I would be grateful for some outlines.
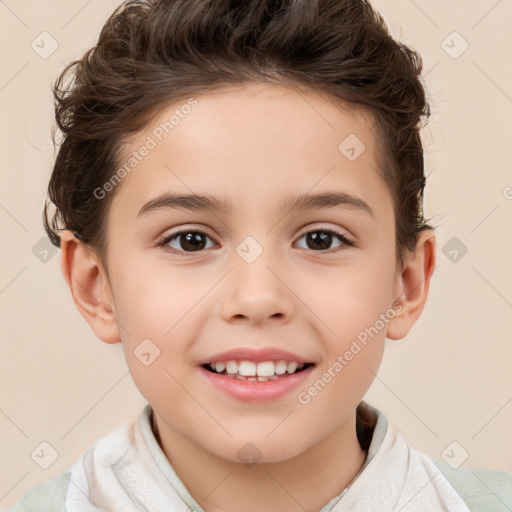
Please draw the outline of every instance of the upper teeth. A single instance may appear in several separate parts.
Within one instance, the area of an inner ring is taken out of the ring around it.
[[[272,361],[256,362],[244,360],[241,361],[230,360],[226,361],[219,361],[208,365],[219,374],[225,370],[227,374],[238,374],[242,376],[253,377],[251,376],[269,377],[275,375],[282,375],[287,372],[290,374],[294,373],[297,369],[301,370],[304,366],[304,364],[295,362],[289,362],[282,360],[274,362]]]

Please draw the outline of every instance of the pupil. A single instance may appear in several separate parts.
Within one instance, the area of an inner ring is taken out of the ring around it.
[[[185,235],[181,235],[182,242],[181,244],[182,248],[186,250],[190,249],[192,250],[196,249],[201,249],[201,242],[202,234],[198,233],[188,233]],[[186,246],[190,243],[189,247]],[[198,246],[199,243],[199,248]]]
[[[328,249],[331,244],[332,234],[320,231],[316,232],[312,232],[307,235],[307,242],[308,248],[312,249],[317,248],[324,249]],[[313,244],[308,243],[313,240]],[[315,248],[315,243],[317,245]]]
[[[311,232],[306,236],[308,248],[324,250],[329,248],[332,242],[332,234],[324,231]],[[200,233],[189,232],[180,236],[182,241],[181,245],[184,250],[201,250],[204,246],[203,235]]]

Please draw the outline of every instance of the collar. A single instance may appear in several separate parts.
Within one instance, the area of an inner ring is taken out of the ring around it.
[[[172,510],[176,512],[204,512],[183,484],[159,445],[152,428],[153,411],[148,403],[136,421],[128,422],[96,443],[81,456],[71,469],[70,479],[73,484],[68,487],[65,506],[67,512],[111,512],[119,510],[137,510],[140,504],[149,512]],[[358,440],[363,449],[367,448],[367,456],[362,468],[347,487],[322,508],[320,512],[352,512],[356,510],[371,510],[375,512],[427,510],[431,512],[471,512],[459,495],[429,457],[409,445],[404,437],[386,419],[382,413],[362,401],[357,407],[356,422]]]

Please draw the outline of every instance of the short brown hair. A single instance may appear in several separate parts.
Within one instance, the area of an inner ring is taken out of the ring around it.
[[[43,218],[46,232],[55,245],[60,246],[59,229],[70,229],[102,257],[106,250],[106,218],[115,190],[101,201],[92,192],[110,179],[117,167],[123,142],[148,124],[162,106],[227,85],[254,82],[277,83],[326,93],[332,97],[366,110],[372,114],[379,140],[381,173],[389,187],[394,202],[397,261],[403,264],[404,249],[414,250],[420,230],[431,229],[423,217],[422,207],[425,182],[422,145],[419,133],[423,118],[431,115],[421,80],[422,60],[414,50],[393,39],[383,19],[366,0],[249,0],[245,2],[230,0],[128,0],[118,7],[104,25],[96,45],[66,67],[54,85],[56,123],[63,136],[48,187],[48,196],[57,209],[49,221],[49,200],[45,204]]]

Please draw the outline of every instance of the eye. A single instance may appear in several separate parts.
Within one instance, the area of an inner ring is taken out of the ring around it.
[[[167,235],[156,243],[158,247],[170,248],[173,252],[182,253],[189,253],[198,252],[212,247],[207,245],[207,240],[213,240],[209,236],[200,230],[192,229],[186,229]],[[306,249],[310,249],[316,252],[327,252],[336,238],[341,242],[337,247],[350,246],[354,246],[354,243],[350,240],[342,233],[333,229],[316,229],[303,234],[299,239],[306,239]]]
[[[197,252],[207,248],[205,245],[205,239],[212,239],[202,231],[189,229],[190,230],[182,230],[166,236],[161,240],[157,242],[157,245],[162,247],[167,246],[178,252]],[[173,247],[170,243],[174,241],[178,242],[175,244],[179,247]]]
[[[354,243],[350,240],[342,233],[336,230],[330,229],[315,229],[304,234],[299,239],[305,238],[307,247],[304,248],[313,250],[317,252],[327,251],[336,237],[342,243],[337,247],[350,246],[354,246]],[[336,250],[331,252],[337,252]]]

